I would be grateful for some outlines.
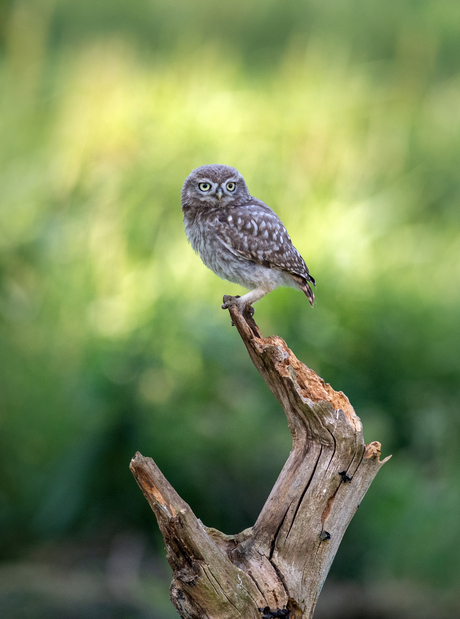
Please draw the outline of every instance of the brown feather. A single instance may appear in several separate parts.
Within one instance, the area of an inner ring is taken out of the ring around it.
[[[309,301],[311,306],[313,307],[315,301],[315,297],[313,292],[308,282],[304,279],[298,276],[294,275],[293,274],[293,278],[307,297]]]

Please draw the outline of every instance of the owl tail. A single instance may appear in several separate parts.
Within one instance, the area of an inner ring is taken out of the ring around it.
[[[315,301],[315,297],[313,292],[308,282],[303,278],[299,276],[293,276],[293,278],[298,285],[300,289],[305,294],[308,299],[311,306],[313,307]],[[315,284],[315,280],[310,276],[309,277],[313,284]]]

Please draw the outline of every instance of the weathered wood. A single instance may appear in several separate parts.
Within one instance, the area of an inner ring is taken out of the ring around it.
[[[279,336],[263,338],[249,312],[241,313],[237,306],[231,306],[229,312],[255,366],[285,411],[293,442],[292,450],[254,526],[236,535],[229,536],[203,525],[172,487],[152,460],[137,453],[131,461],[130,468],[154,512],[166,544],[168,560],[172,568],[171,599],[182,619],[267,619],[271,617],[311,618],[321,589],[346,528],[379,469],[389,458],[380,461],[380,443],[364,444],[361,423],[347,397],[341,392],[336,392],[310,369],[300,362]]]

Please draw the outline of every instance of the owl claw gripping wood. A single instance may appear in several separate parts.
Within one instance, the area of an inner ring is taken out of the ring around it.
[[[181,201],[186,234],[193,248],[200,256],[205,265],[222,278],[241,285],[251,291],[242,296],[225,298],[223,307],[235,304],[242,309],[251,305],[279,286],[293,287],[302,290],[313,307],[314,295],[309,284],[316,284],[298,250],[294,247],[284,225],[278,217],[266,204],[250,195],[244,179],[236,169],[225,165],[214,164],[197,167],[185,180],[181,194]]]

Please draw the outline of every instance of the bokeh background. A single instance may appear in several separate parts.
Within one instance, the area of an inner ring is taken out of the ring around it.
[[[168,599],[170,574],[156,521],[127,467],[136,450],[152,457],[205,524],[232,534],[253,524],[288,454],[291,441],[282,410],[259,377],[220,303],[222,295],[242,292],[237,286],[221,281],[203,266],[184,238],[179,195],[183,180],[194,167],[206,163],[228,163],[243,172],[251,191],[279,213],[318,282],[316,307],[312,310],[300,291],[277,290],[257,304],[256,319],[264,335],[282,335],[300,359],[349,397],[364,425],[365,439],[382,441],[383,455],[394,454],[376,478],[345,536],[317,608],[317,619],[448,619],[460,616],[460,460],[459,456],[460,306],[460,4],[446,0],[347,0],[259,0],[225,3],[193,0],[2,0],[0,18],[0,616],[9,619],[172,619],[177,616]]]

